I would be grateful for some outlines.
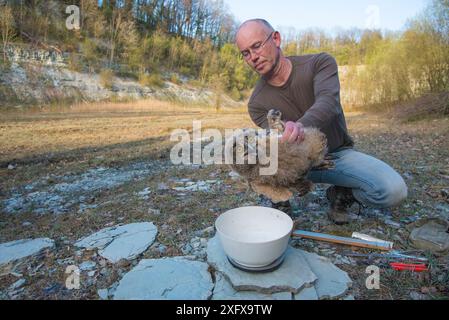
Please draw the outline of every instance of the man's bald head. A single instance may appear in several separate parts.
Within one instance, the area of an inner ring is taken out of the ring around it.
[[[267,35],[275,31],[273,27],[272,27],[270,23],[263,19],[251,19],[242,23],[239,27],[236,33],[236,39],[241,31],[243,32],[248,29],[262,29]]]
[[[278,65],[282,54],[280,47],[281,43],[281,37],[267,21],[263,19],[250,19],[241,24],[237,31],[235,41],[238,48],[248,65],[260,75],[265,76],[269,76]]]

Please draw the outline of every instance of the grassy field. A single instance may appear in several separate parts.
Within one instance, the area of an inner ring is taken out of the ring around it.
[[[56,241],[56,249],[38,257],[27,265],[7,266],[27,274],[26,270],[42,265],[33,276],[27,275],[27,283],[19,298],[59,299],[97,298],[96,289],[106,287],[118,280],[123,272],[130,269],[130,265],[110,266],[111,273],[97,277],[94,285],[74,291],[52,289],[52,285],[63,283],[65,266],[56,261],[74,257],[76,264],[90,258],[87,253],[78,257],[71,243],[106,226],[137,221],[153,221],[159,228],[157,241],[167,246],[166,256],[182,255],[181,247],[196,231],[212,225],[219,214],[227,209],[248,204],[257,204],[258,198],[243,182],[231,179],[227,166],[175,166],[170,163],[169,154],[172,143],[169,138],[172,130],[180,128],[191,130],[193,120],[202,120],[202,128],[231,128],[254,127],[245,109],[219,110],[178,105],[173,103],[147,100],[127,103],[104,103],[79,105],[59,110],[45,110],[3,113],[0,117],[0,200],[7,200],[15,194],[24,193],[27,187],[37,182],[47,190],[67,178],[79,176],[93,168],[113,168],[120,170],[132,164],[150,164],[149,173],[141,178],[134,178],[111,188],[84,195],[87,204],[96,204],[79,213],[80,206],[75,204],[64,214],[34,213],[32,207],[15,214],[3,212],[0,216],[0,242],[33,237],[50,237]],[[409,198],[400,206],[389,211],[395,221],[412,216],[426,216],[448,208],[448,200],[442,191],[449,189],[449,118],[401,123],[382,114],[346,113],[349,130],[356,142],[356,148],[388,162],[404,176],[409,187]],[[384,270],[381,290],[367,290],[363,284],[366,278],[364,265],[341,265],[354,279],[354,294],[357,298],[380,299],[409,299],[411,290],[420,292],[422,288],[434,288],[428,298],[440,299],[449,296],[448,259],[432,257],[433,270],[425,276]],[[383,228],[383,238],[394,241],[400,249],[411,249],[407,243],[408,231],[404,228],[397,230],[372,217],[367,217],[342,228],[321,221],[326,220],[325,214],[322,218],[304,218],[302,228],[323,232],[346,235],[364,229]],[[222,182],[208,192],[189,193],[184,195],[174,192],[172,188],[181,177],[193,181],[213,179]],[[0,269],[0,290],[4,290],[17,279]],[[136,194],[145,188],[152,190],[150,197],[143,199]],[[143,257],[161,257],[160,253],[149,249]],[[327,204],[322,199],[318,202],[324,211]],[[337,247],[337,252],[347,248]],[[161,183],[169,187],[161,189]]]

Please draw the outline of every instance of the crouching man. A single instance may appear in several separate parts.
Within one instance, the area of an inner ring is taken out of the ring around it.
[[[355,202],[368,206],[383,208],[397,205],[407,197],[407,186],[399,174],[387,164],[376,158],[353,149],[354,142],[348,133],[344,114],[340,101],[340,87],[337,64],[333,57],[325,53],[301,56],[284,57],[281,48],[281,36],[267,21],[259,19],[245,21],[239,28],[236,35],[236,43],[245,62],[259,74],[260,78],[253,92],[248,105],[249,115],[255,124],[263,128],[268,128],[267,112],[274,107],[282,112],[285,129],[281,142],[301,143],[304,136],[304,127],[312,126],[320,129],[327,136],[329,153],[335,160],[335,168],[327,170],[319,171],[312,170],[308,178],[315,183],[324,183],[333,185],[325,192],[330,203],[329,218],[336,224],[348,223],[348,208]]]

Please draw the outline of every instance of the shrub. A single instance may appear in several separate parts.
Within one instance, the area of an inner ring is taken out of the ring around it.
[[[201,82],[200,80],[194,79],[189,79],[187,82],[187,84],[193,87],[200,88],[204,88],[206,87],[205,83]]]
[[[178,85],[182,83],[178,75],[174,73],[172,75],[171,73],[170,81],[173,83],[178,84]]]
[[[181,66],[180,69],[180,73],[187,76],[192,75],[192,69],[186,66]]]
[[[240,101],[242,99],[242,95],[241,94],[237,88],[233,87],[229,94],[231,98],[237,101]]]
[[[100,73],[100,82],[102,86],[108,89],[111,89],[113,85],[113,81],[114,73],[111,69],[102,69]]]
[[[411,100],[397,105],[393,111],[393,116],[404,121],[411,121],[435,117],[440,117],[449,116],[449,91],[439,93],[430,93],[416,99]]]
[[[139,77],[139,83],[144,86],[157,87],[162,87],[164,84],[164,82],[161,77],[160,74],[156,73],[151,73],[153,74],[140,74]]]
[[[11,65],[10,61],[6,60],[3,59],[3,56],[0,55],[0,71],[8,71],[10,69]]]
[[[83,64],[82,59],[81,59],[79,54],[73,53],[71,53],[68,60],[68,68],[73,71],[80,72],[84,71],[83,70]]]

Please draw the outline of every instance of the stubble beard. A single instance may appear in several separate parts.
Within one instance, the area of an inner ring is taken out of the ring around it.
[[[262,78],[265,80],[270,80],[274,75],[277,71],[280,61],[280,52],[279,47],[276,52],[275,62],[274,63],[270,70],[264,75],[262,75]]]

